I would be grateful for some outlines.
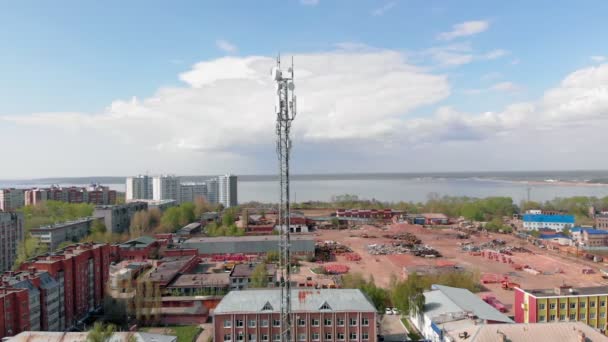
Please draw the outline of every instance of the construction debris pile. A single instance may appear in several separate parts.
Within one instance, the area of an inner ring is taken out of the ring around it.
[[[388,235],[384,235],[381,237],[385,238],[400,241],[402,246],[410,247],[411,248],[417,245],[421,244],[422,241],[416,236],[413,234],[406,232],[404,233]]]
[[[430,257],[441,257],[441,255],[438,251],[427,245],[416,245],[410,246],[409,243],[394,243],[390,244],[371,244],[367,246],[369,255],[380,255],[403,254],[411,254],[415,256],[432,258]]]
[[[353,253],[352,249],[335,241],[328,240],[328,241],[317,242],[315,246],[315,258],[319,261],[325,262],[328,261],[335,260],[335,256],[338,255],[348,253]]]

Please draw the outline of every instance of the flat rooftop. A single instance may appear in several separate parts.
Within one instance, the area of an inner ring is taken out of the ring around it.
[[[197,237],[191,238],[185,241],[185,243],[203,243],[226,242],[247,242],[270,241],[275,241],[278,243],[280,237],[277,235],[264,235],[262,236],[244,236],[232,237],[228,236],[222,237]],[[292,235],[290,238],[292,241],[297,240],[307,241],[315,238],[311,235]]]
[[[223,272],[221,273],[193,274],[184,274],[177,277],[173,283],[167,287],[184,287],[189,288],[194,287],[217,286],[229,286],[229,273]]]
[[[472,325],[447,332],[454,342],[500,342],[504,341],[519,342],[562,341],[581,341],[581,332],[585,335],[585,341],[592,342],[607,340],[606,336],[582,322],[553,322],[549,323],[540,323],[528,324],[524,323],[516,324],[492,324]]]
[[[91,217],[85,217],[87,218],[83,218],[75,220],[58,223],[44,226],[41,226],[37,228],[33,228],[29,231],[50,231],[62,229],[72,226],[84,223],[91,222],[98,219],[99,218]]]
[[[546,297],[569,296],[581,296],[604,295],[608,295],[608,286],[596,286],[594,287],[573,287],[572,292],[568,292],[568,289],[563,290],[561,295],[557,292],[555,288],[547,289],[522,289],[522,291],[526,292],[534,296],[539,298]]]
[[[230,272],[230,276],[235,277],[250,277],[258,264],[239,264],[235,265],[231,273]],[[275,274],[276,270],[276,266],[273,264],[266,264],[267,275],[271,276]]]

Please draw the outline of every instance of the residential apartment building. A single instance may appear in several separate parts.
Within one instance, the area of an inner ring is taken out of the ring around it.
[[[48,188],[37,188],[24,190],[25,205],[34,205],[49,200],[59,201],[73,203],[90,203],[100,205],[107,205],[116,203],[116,198],[117,194],[115,190],[111,190],[109,187],[97,184],[92,184],[87,187],[62,187],[55,185]]]
[[[181,199],[180,192],[180,178],[176,176],[166,175],[159,176],[155,176],[153,179],[153,200],[163,200],[170,199],[178,201]]]
[[[210,203],[215,204],[219,203],[219,186],[218,179],[215,178],[207,180],[207,199]]]
[[[18,244],[25,238],[24,234],[23,217],[23,213],[9,212],[0,212],[0,272],[8,270],[12,267],[16,258]]]
[[[237,194],[237,176],[229,174],[218,177],[218,202],[222,204],[226,208],[232,207],[238,205]]]
[[[597,329],[605,329],[607,322],[607,318],[608,286],[587,287],[575,288],[568,286],[563,286],[552,289],[527,289],[515,288],[515,302],[513,307],[515,312],[515,322],[521,323],[560,322],[568,321],[570,322],[579,321]]]
[[[128,177],[126,180],[126,191],[125,196],[127,201],[131,200],[144,199],[153,199],[153,186],[152,177],[145,175],[140,175],[135,177]]]
[[[608,214],[597,214],[595,217],[595,224],[596,228],[604,230],[608,230]]]
[[[24,189],[6,188],[8,189],[0,189],[0,211],[13,211],[24,206],[25,202],[24,195]]]
[[[198,198],[203,198],[207,199],[207,183],[200,183],[190,182],[188,183],[181,183],[180,186],[180,200],[179,198],[180,203],[190,202],[194,202]]]
[[[94,210],[93,216],[97,218],[103,218],[105,226],[107,230],[113,233],[122,233],[129,230],[131,219],[136,212],[142,210],[148,210],[148,204],[144,202],[131,202],[126,204],[116,205],[112,205],[96,206]]]
[[[315,290],[292,290],[291,296],[292,322],[292,338],[296,341],[308,342],[317,341],[376,341],[376,308],[359,289],[317,289]],[[214,311],[214,342],[243,341],[259,341],[264,342],[281,340],[280,317],[281,300],[280,295],[280,289],[232,291],[225,296]]]
[[[573,215],[559,214],[524,214],[523,221],[523,229],[529,231],[534,230],[545,229],[549,229],[557,231],[561,231],[565,228],[572,228],[575,223],[575,219]]]
[[[3,286],[0,286],[0,308],[4,308],[0,312],[0,338],[7,336],[12,336],[22,331],[30,330],[29,303],[29,294],[27,290],[22,288],[15,288]]]
[[[92,223],[97,220],[101,220],[101,218],[90,217],[46,226],[30,229],[30,234],[39,238],[40,243],[48,245],[49,250],[54,250],[63,242],[70,241],[75,243],[87,236],[90,231]]]

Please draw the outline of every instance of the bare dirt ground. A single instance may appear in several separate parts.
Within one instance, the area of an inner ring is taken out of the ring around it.
[[[494,234],[475,236],[468,240],[458,239],[456,229],[429,229],[407,224],[392,224],[387,230],[371,226],[363,226],[359,229],[343,230],[320,230],[314,233],[318,241],[333,240],[348,246],[362,257],[362,261],[352,262],[341,256],[337,257],[336,263],[344,264],[350,267],[350,272],[358,272],[368,275],[373,274],[376,284],[388,288],[392,276],[402,279],[407,276],[404,267],[416,265],[434,265],[439,260],[448,260],[467,269],[501,276],[508,275],[510,280],[519,284],[525,289],[542,288],[551,288],[564,284],[575,286],[591,286],[608,285],[600,276],[599,269],[603,264],[593,263],[579,258],[537,248],[511,235]],[[436,259],[429,259],[406,254],[398,255],[370,255],[367,251],[367,244],[388,243],[393,241],[380,237],[385,234],[395,234],[401,232],[409,232],[415,234],[423,243],[432,246],[444,256]],[[478,244],[500,238],[506,241],[507,245],[525,247],[533,253],[515,253],[511,257],[514,263],[526,264],[549,275],[534,275],[526,272],[514,270],[510,264],[496,261],[480,256],[476,256],[461,251],[459,243],[470,241]],[[488,291],[479,293],[480,297],[485,293],[492,292],[510,311],[506,313],[511,315],[514,298],[513,291],[502,289],[500,284],[485,284]],[[582,267],[593,267],[595,274],[581,274]],[[557,273],[559,268],[564,273]],[[313,267],[318,265],[308,265]]]

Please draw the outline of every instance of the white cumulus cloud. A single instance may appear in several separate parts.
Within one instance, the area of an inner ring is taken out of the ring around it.
[[[226,40],[222,39],[218,39],[217,41],[216,39],[216,44],[217,48],[218,48],[224,52],[229,53],[234,53],[238,51],[238,47],[235,45]]]
[[[371,13],[374,16],[381,16],[385,14],[385,13],[389,11],[397,5],[396,1],[390,1],[382,6],[374,9]]]

